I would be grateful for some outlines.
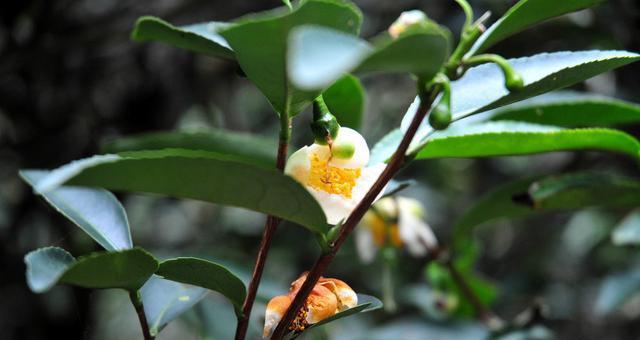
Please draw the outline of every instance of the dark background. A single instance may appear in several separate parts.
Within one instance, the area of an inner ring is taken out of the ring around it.
[[[62,246],[77,256],[99,248],[34,194],[16,177],[19,168],[52,168],[72,160],[99,153],[102,141],[134,133],[182,128],[214,127],[255,133],[272,139],[275,153],[277,120],[263,96],[246,80],[237,76],[235,64],[194,54],[156,43],[134,43],[128,37],[136,17],[150,13],[178,25],[210,20],[227,21],[247,13],[280,6],[280,1],[209,1],[191,0],[129,1],[89,0],[83,1],[11,0],[0,3],[0,273],[0,338],[5,339],[43,339],[58,336],[65,339],[104,339],[128,336],[106,331],[118,327],[111,316],[120,312],[100,293],[61,286],[42,296],[31,293],[25,285],[23,257],[29,250],[48,245]],[[478,269],[503,289],[494,309],[507,320],[539,299],[549,307],[550,315],[545,324],[561,339],[635,339],[640,333],[640,299],[631,299],[622,311],[606,316],[595,316],[593,305],[602,279],[614,273],[629,270],[638,259],[636,250],[611,246],[607,230],[625,213],[592,210],[581,214],[561,213],[528,219],[495,223],[481,232],[487,248]],[[160,253],[200,254],[228,260],[241,270],[250,271],[264,219],[258,214],[201,203],[135,195],[120,195],[129,213],[135,242]],[[402,176],[418,178],[422,184],[406,193],[425,202],[431,224],[445,241],[454,220],[473,200],[493,186],[524,175],[558,173],[578,169],[596,169],[637,174],[637,164],[621,156],[592,153],[558,153],[546,155],[482,160],[448,160],[424,162],[408,168]],[[594,9],[553,20],[499,44],[494,50],[510,58],[547,51],[590,49],[613,49],[640,50],[640,3],[634,0],[612,0]],[[371,145],[398,123],[414,95],[409,77],[392,75],[364,77],[368,98],[363,132]],[[363,36],[370,37],[385,29],[404,10],[418,8],[456,33],[464,18],[451,1],[355,0],[365,13]],[[287,224],[279,228],[266,276],[282,286],[310,265],[317,253],[313,240],[302,229]],[[640,63],[596,78],[576,87],[640,103]],[[349,281],[356,290],[379,296],[379,267],[359,265],[351,245],[344,249],[329,273]],[[437,324],[421,310],[420,301],[405,302],[396,316],[379,312],[365,318],[364,328],[399,322]],[[403,256],[397,286],[423,283],[423,261]],[[501,15],[514,1],[480,0],[472,2],[478,14],[488,10]],[[294,144],[299,146],[308,141],[308,113],[295,121]],[[159,338],[197,338],[183,321]],[[358,322],[344,321],[336,329],[348,329]],[[349,334],[327,331],[334,338],[350,338]],[[457,324],[437,323],[438,327],[456,330]],[[629,126],[624,129],[638,137],[638,126]]]

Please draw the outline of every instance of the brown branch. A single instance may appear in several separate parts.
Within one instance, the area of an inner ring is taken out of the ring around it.
[[[131,301],[136,311],[140,324],[142,330],[143,336],[145,340],[155,340],[155,337],[151,335],[145,313],[142,301],[138,291],[131,291],[129,293]]]
[[[271,339],[281,340],[286,333],[289,326],[304,303],[322,274],[323,274],[344,242],[354,229],[379,194],[404,163],[406,152],[422,121],[429,111],[434,100],[440,90],[438,86],[430,91],[429,96],[423,96],[420,104],[412,121],[394,155],[383,172],[344,223],[338,235],[328,251],[319,257],[308,274],[306,280],[296,295],[289,308],[274,331]]]
[[[239,317],[235,336],[235,340],[241,340],[245,339],[252,309],[264,269],[273,236],[281,220],[275,216],[269,215],[266,220],[260,245],[251,279],[249,285],[247,293],[242,309],[242,313]],[[289,132],[291,128],[291,120],[287,118],[287,124],[281,128],[288,130],[280,135],[276,164],[277,169],[283,172],[285,167],[289,140]]]

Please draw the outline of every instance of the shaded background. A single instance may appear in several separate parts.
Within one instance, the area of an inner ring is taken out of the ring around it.
[[[23,0],[0,3],[0,271],[0,330],[2,339],[46,339],[54,335],[69,339],[136,339],[140,332],[125,293],[115,291],[95,292],[59,286],[43,296],[31,293],[25,285],[23,255],[40,246],[57,245],[79,255],[98,249],[93,242],[29,191],[16,175],[19,168],[50,168],[99,152],[102,141],[148,131],[210,127],[249,132],[272,138],[275,154],[277,121],[266,100],[247,80],[237,76],[235,64],[194,54],[157,43],[134,43],[127,38],[136,18],[149,13],[176,24],[230,20],[246,13],[277,7],[280,1],[205,1],[197,0],[119,1],[99,0],[72,1]],[[479,233],[487,248],[478,269],[502,288],[494,310],[508,320],[539,299],[549,308],[548,330],[565,339],[635,339],[640,333],[640,296],[629,300],[620,311],[600,316],[593,307],[602,283],[608,276],[633,269],[639,259],[636,250],[611,246],[609,230],[624,212],[590,210],[579,214],[561,213],[522,220],[493,223]],[[160,254],[197,255],[219,259],[248,276],[259,241],[264,217],[255,213],[197,202],[138,195],[120,195],[128,212],[135,242]],[[421,184],[404,193],[425,202],[429,222],[445,241],[454,221],[477,197],[495,185],[527,175],[557,173],[579,169],[612,169],[636,175],[637,164],[621,156],[593,153],[558,153],[536,156],[478,160],[430,160],[413,165],[401,175],[419,179]],[[598,7],[557,19],[501,43],[495,50],[508,58],[548,51],[587,49],[619,49],[640,51],[640,4],[634,0],[612,0]],[[397,279],[400,310],[395,314],[375,313],[341,321],[308,337],[352,338],[372,327],[391,327],[392,336],[377,329],[380,338],[394,338],[400,331],[418,340],[437,333],[444,338],[470,338],[484,334],[475,322],[437,321],[424,291],[423,260],[403,256]],[[363,79],[368,95],[363,133],[371,145],[400,121],[414,95],[412,80],[405,76],[370,76]],[[279,228],[266,270],[267,295],[284,291],[286,285],[311,264],[318,252],[313,239],[303,229],[285,223]],[[418,8],[456,33],[464,18],[452,1],[387,1],[357,0],[365,15],[363,35],[369,37],[386,28],[404,10]],[[356,291],[380,296],[380,264],[360,265],[351,243],[343,249],[328,273],[352,284]],[[593,79],[576,87],[640,103],[640,67],[639,63]],[[229,335],[219,328],[228,316],[216,314],[214,295],[198,308],[200,315],[214,315],[211,325],[193,326],[194,314],[171,324],[158,339],[198,339],[197,328],[204,328],[225,339]],[[308,113],[296,118],[293,144],[299,146],[309,141]],[[477,13],[487,10],[502,14],[514,1],[472,0]],[[624,129],[639,137],[637,125]]]

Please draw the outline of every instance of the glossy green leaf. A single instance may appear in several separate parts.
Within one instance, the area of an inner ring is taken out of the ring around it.
[[[615,152],[629,155],[634,158],[640,158],[640,143],[631,136],[623,132],[615,130],[602,128],[567,129],[535,124],[504,121],[506,122],[491,122],[478,124],[460,125],[446,130],[433,133],[424,143],[417,153],[416,159],[445,158],[485,157],[531,154],[535,153],[574,150],[598,150]]]
[[[193,285],[209,289],[220,293],[229,299],[234,305],[237,311],[240,311],[246,295],[246,290],[243,282],[226,268],[216,263],[201,259],[184,257],[167,260],[160,263],[160,267],[157,274],[165,278],[170,280]]]
[[[502,17],[485,31],[479,38],[471,49],[470,53],[475,54],[483,51],[500,41],[521,31],[535,24],[551,18],[593,6],[604,0],[564,0],[560,1],[552,0],[521,0],[515,5]]]
[[[524,79],[524,86],[520,91],[510,92],[504,86],[504,77],[500,68],[494,64],[485,64],[469,69],[461,79],[451,82],[451,102],[454,122],[468,116],[507,105],[575,84],[597,75],[639,60],[640,54],[624,51],[595,51],[565,52],[545,53],[523,58],[512,59],[508,61]],[[406,131],[415,114],[419,99],[417,98],[402,119],[401,130]],[[420,138],[429,133],[430,127],[425,118],[417,134]]]
[[[554,92],[529,99],[524,101],[499,108],[489,113],[490,119],[496,121],[501,120],[518,121],[567,127],[584,127],[609,126],[636,123],[640,123],[640,105],[625,101],[593,94],[565,91]]]
[[[292,116],[304,109],[313,99],[319,95],[321,91],[299,91],[290,86],[286,70],[287,60],[287,50],[291,49],[288,45],[287,41],[290,31],[296,26],[306,24],[323,26],[353,34],[358,33],[362,17],[360,11],[351,2],[338,0],[308,0],[303,2],[292,11],[285,7],[276,10],[249,16],[236,22],[233,26],[220,32],[235,52],[238,61],[242,69],[250,80],[261,90],[275,109],[280,113]]]
[[[376,164],[385,162],[394,155],[393,154],[399,145],[404,135],[401,129],[397,128],[391,131],[375,144],[371,151],[369,164]]]
[[[64,186],[41,195],[44,199],[59,212],[70,220],[84,231],[92,238],[107,250],[114,251],[133,248],[128,220],[123,207],[114,195],[103,189],[96,189]],[[36,187],[38,182],[49,175],[50,171],[33,171],[21,171],[20,175],[31,187]]]
[[[612,234],[612,242],[617,245],[640,245],[640,210],[634,210],[619,223],[616,227]]]
[[[462,78],[451,83],[451,95],[453,118],[457,120],[472,114],[503,106],[512,103],[575,84],[604,72],[620,67],[640,59],[640,55],[625,51],[581,51],[579,52],[565,52],[545,53],[523,58],[512,59],[508,61],[513,67],[524,79],[524,88],[518,91],[510,92],[504,87],[504,77],[499,67],[494,64],[485,64],[469,69]]]
[[[380,309],[383,307],[383,303],[377,298],[373,296],[362,294],[357,294],[358,300],[358,304],[351,308],[347,309],[308,327],[308,330],[328,323],[334,321],[353,315],[364,312],[368,312]]]
[[[317,232],[326,232],[327,228],[325,216],[320,206],[305,188],[291,178],[273,169],[256,166],[237,160],[233,157],[209,152],[177,149],[129,152],[118,155],[103,155],[72,162],[55,170],[38,184],[36,190],[40,192],[47,192],[65,184],[103,187],[111,190],[154,193],[183,198],[188,198],[235,206],[270,214],[299,224]]]
[[[24,261],[26,265],[26,273],[27,283],[29,287],[33,292],[40,293],[47,291],[56,284],[65,272],[68,267],[72,265],[75,261],[74,257],[65,250],[57,247],[45,247],[30,252],[25,256]]]
[[[159,41],[184,49],[199,53],[231,60],[235,59],[234,53],[224,38],[218,34],[218,31],[229,26],[229,23],[215,22],[200,23],[186,26],[178,27],[174,26],[159,18],[148,16],[143,16],[137,20],[131,36],[133,40],[141,42],[148,41]]]
[[[202,300],[208,292],[206,289],[163,279],[153,275],[144,285],[140,290],[140,294],[144,305],[145,314],[149,324],[149,328],[152,335],[157,335],[165,325],[176,318]]]
[[[207,151],[236,157],[248,163],[261,165],[272,168],[275,164],[277,141],[241,133],[215,129],[203,131],[181,131],[150,133],[117,139],[104,144],[102,150],[106,153],[119,153],[129,151],[158,150],[172,148]]]
[[[30,288],[35,292],[45,292],[57,283],[74,285],[86,288],[120,288],[131,291],[139,289],[158,268],[158,262],[153,256],[140,248],[136,248],[118,252],[100,252],[81,257],[76,260],[68,253],[60,248],[51,247],[41,249],[31,252],[25,256],[25,262],[27,266],[27,278]]]
[[[346,73],[357,72],[402,72],[415,74],[430,80],[439,71],[449,53],[448,33],[435,24],[429,26],[411,30],[396,39],[391,39],[385,32],[373,45],[355,36],[323,27],[311,26],[303,26],[292,32],[290,40],[289,62],[288,67],[290,79],[296,87],[304,89],[320,89],[328,86]]]
[[[365,91],[359,79],[351,75],[346,75],[323,92],[323,98],[330,111],[336,118],[341,126],[349,127],[357,130],[361,128],[365,106]]]
[[[632,270],[628,272],[615,274],[607,277],[602,281],[598,292],[595,297],[594,312],[597,316],[604,316],[615,311],[619,307],[629,300],[640,291],[640,271],[636,270]]]

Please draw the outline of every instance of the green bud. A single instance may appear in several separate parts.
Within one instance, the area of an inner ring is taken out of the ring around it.
[[[339,144],[334,144],[331,149],[332,156],[341,159],[351,159],[355,153],[355,145],[352,143],[341,143]]]
[[[439,103],[432,111],[429,116],[429,124],[436,130],[444,130],[451,124],[452,116],[450,108],[447,104]]]
[[[522,77],[518,73],[514,72],[509,72],[511,73],[505,73],[505,85],[507,89],[513,92],[521,90],[524,86],[524,81]]]
[[[329,111],[321,96],[319,96],[314,100],[313,111],[313,121],[310,126],[313,134],[314,134],[315,143],[322,145],[326,145],[331,141],[336,139],[340,126],[337,121],[337,120]]]

